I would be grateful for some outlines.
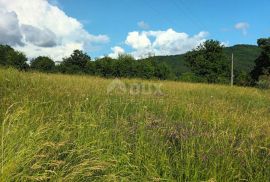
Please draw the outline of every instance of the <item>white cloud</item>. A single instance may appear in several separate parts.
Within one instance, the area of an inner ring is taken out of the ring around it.
[[[138,27],[142,29],[149,29],[150,28],[149,24],[145,23],[147,22],[141,21],[137,23]]]
[[[1,16],[0,23],[0,43],[4,44],[8,44],[12,46],[17,45],[23,45],[22,38],[22,36],[19,25],[18,26],[18,21],[16,13],[12,12],[8,12],[2,9],[0,9],[0,18]]]
[[[242,33],[245,37],[246,36],[248,32],[248,28],[251,26],[246,22],[240,22],[235,25],[235,29],[242,31]]]
[[[58,7],[62,8],[62,7],[59,1],[57,0],[48,0],[50,4],[51,4]]]
[[[62,61],[62,58],[65,57],[69,56],[75,49],[83,50],[84,48],[83,44],[82,43],[70,42],[71,43],[67,43],[53,47],[40,47],[33,45],[35,44],[27,43],[26,46],[16,46],[15,49],[26,53],[28,57],[32,58],[35,57],[42,55],[44,55],[48,56],[52,58],[56,61]]]
[[[125,43],[130,46],[134,49],[145,49],[151,46],[151,42],[149,38],[147,37],[146,32],[141,33],[139,32],[130,32],[127,37]]]
[[[26,42],[30,42],[35,45],[41,47],[53,47],[57,45],[56,39],[57,39],[56,35],[50,30],[46,28],[42,30],[36,27],[34,27],[30,25],[23,25],[25,24],[21,25],[21,30],[25,37]]]
[[[194,36],[190,36],[186,33],[181,32],[177,32],[172,29],[169,29],[165,31],[150,31],[134,32],[130,32],[127,37],[125,43],[134,50],[130,53],[136,58],[141,58],[146,57],[150,54],[159,55],[171,55],[182,54],[194,48],[207,39],[204,39],[208,36],[208,32],[200,32]]]
[[[0,15],[1,16],[0,23],[0,37],[5,37],[6,41],[0,38],[0,43],[7,43],[24,52],[31,57],[35,57],[39,55],[45,55],[50,56],[56,60],[61,60],[61,58],[70,55],[74,49],[79,49],[94,48],[96,44],[100,44],[108,42],[109,40],[108,36],[104,35],[93,35],[87,32],[79,21],[74,18],[68,16],[56,6],[49,3],[51,1],[43,0],[0,0],[0,8],[1,6]],[[7,37],[7,33],[2,32],[9,32]]]
[[[221,42],[221,46],[222,45],[225,47],[229,47],[230,46],[230,42],[228,41],[224,42]]]
[[[116,46],[112,48],[111,47],[112,53],[111,52],[108,56],[112,58],[116,58],[120,55],[118,54],[124,54],[125,52],[126,51],[122,48],[118,46]]]

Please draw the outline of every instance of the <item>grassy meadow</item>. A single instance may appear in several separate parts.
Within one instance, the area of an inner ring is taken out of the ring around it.
[[[251,88],[232,87],[219,85],[193,84],[169,81],[151,81],[122,79],[123,83],[130,84],[135,83],[142,84],[157,83],[162,84],[162,94],[131,94],[127,92],[120,92],[116,90],[108,94],[107,88],[113,80],[86,76],[73,76],[56,74],[28,73],[21,72],[11,69],[0,69],[0,105],[1,135],[1,174],[0,181],[212,181],[251,181],[266,182],[270,180],[270,91]]]

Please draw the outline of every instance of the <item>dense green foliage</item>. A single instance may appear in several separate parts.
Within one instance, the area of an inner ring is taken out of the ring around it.
[[[143,60],[150,61],[155,61],[157,63],[164,63],[168,65],[172,70],[174,74],[178,77],[182,74],[188,72],[190,72],[190,69],[186,66],[184,58],[185,56],[185,54],[183,54],[181,55],[162,56],[156,56],[143,59]]]
[[[230,62],[227,60],[225,55],[223,51],[224,48],[219,41],[209,40],[203,43],[193,50],[188,52],[185,56],[185,60],[188,66],[195,75],[203,81],[210,83],[228,83],[229,81],[230,69]]]
[[[0,65],[5,66],[11,66],[16,68],[20,70],[26,70],[30,67],[29,66],[27,63],[27,57],[22,53],[18,51],[16,51],[11,47],[7,45],[0,45]]]
[[[90,56],[89,56],[85,53],[80,50],[74,50],[70,57],[66,58],[64,58],[59,67],[59,70],[63,73],[73,74],[77,73],[85,73],[86,71],[87,63],[92,60],[91,59]]]
[[[220,47],[217,54],[212,52],[210,58],[208,54],[210,51],[203,50],[204,46],[199,46],[193,51],[182,55],[168,56],[151,56],[145,59],[135,60],[131,55],[120,55],[116,60],[108,57],[99,58],[93,61],[91,59],[87,54],[79,50],[75,50],[70,56],[65,58],[58,64],[55,65],[50,58],[42,56],[36,58],[31,61],[31,69],[46,72],[58,72],[68,74],[84,74],[100,76],[109,78],[112,77],[124,77],[133,78],[154,79],[167,80],[165,79],[193,82],[222,83],[227,83],[229,79],[229,72],[228,70],[230,66],[231,54],[234,53],[235,61],[235,84],[245,86],[255,85],[261,74],[260,68],[261,66],[257,64],[256,68],[252,71],[253,77],[250,73],[255,65],[255,60],[260,63],[267,62],[265,54],[263,52],[258,59],[262,49],[261,46],[241,45],[237,45],[232,47]],[[27,60],[24,54],[19,52],[8,46],[0,45],[0,65],[16,67],[21,70],[25,70],[29,67],[26,62]],[[197,65],[199,59],[203,58],[204,61]],[[258,76],[254,79],[254,75]]]
[[[14,49],[12,47],[5,45],[0,45],[0,64],[4,66],[6,66],[11,62],[7,59],[11,56],[9,56],[11,52],[14,52]]]
[[[32,60],[30,65],[31,69],[44,72],[51,72],[55,71],[55,62],[51,59],[48,57],[42,56],[40,56]]]
[[[112,92],[108,95],[107,88],[114,80],[96,77],[56,74],[47,74],[26,72],[20,72],[11,69],[5,70],[0,68],[0,131],[2,136],[0,161],[3,161],[3,172],[0,176],[0,181],[168,181],[239,181],[268,182],[270,175],[270,114],[269,110],[270,100],[269,92],[250,88],[230,87],[217,85],[195,84],[167,81],[151,81],[120,79],[125,85],[139,84],[143,85],[152,84],[162,84],[162,94],[141,94],[133,95],[128,92],[124,93]]]
[[[270,76],[268,75],[261,75],[258,79],[257,83],[256,81],[256,85],[258,88],[265,89],[270,89]]]
[[[150,79],[162,79],[160,80],[170,79],[174,78],[171,68],[164,63],[160,64],[155,61],[143,60],[136,60],[130,55],[125,54],[121,55],[116,59],[108,57],[101,58],[91,62],[91,57],[87,55],[87,54],[80,50],[76,50],[68,57],[63,59],[63,60],[60,64],[56,65],[54,61],[48,57],[44,56],[40,56],[30,61],[30,69],[45,72],[59,72],[67,74],[86,74],[107,77],[122,77]],[[20,70],[25,70],[29,67],[26,56],[22,53],[15,50],[9,46],[5,45],[0,45],[0,65],[5,66],[9,66],[14,67]]]
[[[224,51],[228,60],[232,60],[231,59],[232,52],[234,55],[234,62],[236,71],[248,73],[254,68],[255,64],[254,60],[257,59],[261,52],[261,50],[258,46],[252,45],[236,45],[234,46],[225,48]]]
[[[258,41],[258,45],[262,50],[261,54],[260,55],[256,60],[255,62],[256,64],[254,68],[251,72],[251,76],[254,82],[260,81],[259,80],[260,76],[264,75],[269,76],[270,74],[270,38],[266,39],[259,39]]]
[[[154,78],[163,80],[167,79],[172,78],[172,72],[169,66],[165,64],[156,64],[156,62],[136,60],[130,55],[125,54],[119,55],[118,59],[113,59],[109,57],[105,57],[92,61],[89,56],[81,51],[75,50],[73,54],[69,57],[64,59],[64,61],[57,68],[63,73],[76,74],[81,73],[99,76],[110,78],[108,77],[115,77],[138,78],[149,79]]]
[[[237,45],[230,47],[226,47],[224,48],[224,52],[226,56],[226,60],[231,60],[231,54],[234,53],[235,67],[235,72],[242,75],[247,75],[252,70],[255,65],[255,61],[261,53],[261,49],[257,46],[251,45]],[[185,64],[185,58],[186,54],[181,54],[183,55],[163,56],[157,56],[145,59],[147,60],[149,59],[154,60],[158,63],[166,63],[172,69],[173,73],[174,74],[182,80],[185,80],[186,73],[191,74],[190,72],[191,72],[190,68]],[[236,78],[238,75],[236,74]]]

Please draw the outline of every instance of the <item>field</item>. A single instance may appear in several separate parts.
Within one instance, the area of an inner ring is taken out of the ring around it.
[[[193,84],[168,81],[149,81],[124,79],[120,82],[128,86],[126,90],[117,89],[107,93],[113,79],[104,79],[96,77],[33,73],[25,73],[10,69],[0,69],[0,108],[1,130],[1,181],[170,181],[256,181],[260,182],[269,181],[270,177],[270,92],[251,88],[231,87],[219,85]],[[130,92],[129,86],[135,85],[140,86],[150,86],[154,90],[156,84],[161,84],[162,92]]]

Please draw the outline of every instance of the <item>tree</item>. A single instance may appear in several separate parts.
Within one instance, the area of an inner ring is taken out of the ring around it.
[[[255,61],[255,66],[253,70],[252,70],[250,74],[252,79],[253,84],[258,81],[261,76],[264,75],[270,75],[270,38],[264,39],[266,38],[262,38],[257,41],[258,45],[262,50],[261,54],[260,55]]]
[[[42,56],[40,56],[36,58],[31,61],[31,69],[32,69],[44,72],[53,72],[55,69],[55,62],[51,59],[48,57]]]
[[[96,75],[96,66],[94,61],[88,61],[85,67],[85,73],[88,74],[92,75]]]
[[[8,51],[7,60],[7,65],[9,65],[16,68],[17,69],[26,71],[24,70],[26,70],[30,67],[29,66],[27,63],[27,57],[22,53],[18,51],[10,51],[9,53]]]
[[[11,47],[7,45],[0,45],[0,65],[4,65],[2,66],[8,65],[8,55],[12,52],[14,52],[14,49]]]
[[[207,82],[212,83],[228,82],[229,81],[230,69],[230,63],[226,57],[223,51],[224,47],[219,41],[211,40],[207,40],[202,44],[200,45],[195,49],[189,52],[185,55],[185,60],[187,64],[191,69],[194,74],[199,77],[201,77],[207,81]]]
[[[138,64],[136,68],[137,72],[137,77],[139,77],[145,79],[149,79],[153,78],[155,73],[155,69],[151,61],[149,60],[140,60],[142,61],[138,61]]]
[[[251,81],[250,74],[247,72],[239,70],[235,70],[234,73],[235,77],[234,75],[235,78],[234,81],[236,85],[243,86],[249,86],[251,85]]]
[[[87,55],[87,54],[80,50],[74,50],[74,51],[69,58],[64,58],[62,64],[61,62],[60,70],[61,72],[66,73],[72,73],[70,74],[79,73],[84,73],[86,72],[86,68],[87,62],[91,61],[91,57]]]
[[[160,63],[158,64],[154,64],[155,68],[155,72],[154,76],[159,79],[163,80],[170,79],[168,78],[172,77],[172,71],[170,67],[165,63]]]
[[[186,72],[184,73],[183,73],[180,75],[179,80],[185,82],[203,82],[203,80],[202,80],[195,75],[194,73],[190,72]]]
[[[127,54],[120,54],[117,59],[115,63],[115,71],[114,76],[119,77],[136,77],[137,73],[137,68],[136,70],[137,65],[137,61],[131,55]]]
[[[18,51],[16,51],[11,47],[7,45],[0,45],[0,65],[7,66],[11,66],[16,68],[20,70],[27,70],[29,66],[27,63],[27,57],[22,53]]]
[[[115,64],[115,60],[111,58],[106,56],[106,57],[99,59],[95,61],[95,66],[96,74],[101,76],[108,77],[114,76],[114,73],[115,69],[114,68]]]

